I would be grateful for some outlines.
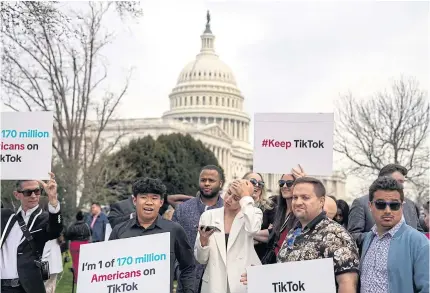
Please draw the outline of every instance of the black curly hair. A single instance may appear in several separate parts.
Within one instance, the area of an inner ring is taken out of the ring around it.
[[[160,195],[161,199],[165,199],[167,191],[166,187],[160,179],[156,178],[150,178],[146,177],[144,178],[140,178],[135,181],[132,186],[132,192],[134,197],[135,197],[140,194],[156,194]]]
[[[386,176],[382,176],[384,177],[378,177],[372,184],[369,188],[369,201],[371,202],[373,201],[375,192],[379,190],[388,191],[398,191],[400,195],[400,199],[402,203],[404,201],[404,197],[403,186],[394,179],[392,177]]]

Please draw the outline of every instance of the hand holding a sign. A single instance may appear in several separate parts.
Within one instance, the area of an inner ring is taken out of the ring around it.
[[[38,180],[39,184],[43,187],[48,197],[49,202],[54,208],[57,207],[58,203],[57,184],[54,178],[56,178],[55,177],[54,173],[50,172],[49,171],[50,179],[50,180],[46,183],[40,180]]]
[[[292,173],[295,177],[296,178],[305,177],[306,175],[306,174],[303,169],[301,165],[299,164],[298,163],[298,168],[294,168],[292,169]]]
[[[247,274],[246,272],[242,274],[241,277],[240,282],[244,284],[245,285],[249,284],[247,282]],[[252,263],[251,266],[254,266]]]

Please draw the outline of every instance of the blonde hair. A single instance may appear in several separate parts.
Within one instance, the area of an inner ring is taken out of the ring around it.
[[[270,210],[274,208],[274,204],[272,200],[267,197],[266,188],[265,184],[261,189],[261,194],[259,199],[256,203],[256,207],[257,207],[261,208],[263,212],[266,210]],[[243,177],[243,179],[247,179],[247,178],[249,175],[254,173],[259,175],[264,182],[263,176],[259,173],[257,173],[252,171],[248,171]]]

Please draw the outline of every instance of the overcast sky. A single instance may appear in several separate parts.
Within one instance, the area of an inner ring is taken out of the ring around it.
[[[415,77],[420,83],[422,88],[428,90],[429,71],[428,2],[273,2],[217,1],[213,2],[193,1],[163,1],[142,1],[145,14],[139,25],[131,25],[118,38],[119,46],[112,46],[109,54],[116,58],[110,58],[112,66],[123,68],[134,65],[136,69],[130,90],[121,107],[121,117],[158,117],[169,108],[168,94],[175,85],[178,76],[184,65],[193,60],[200,49],[200,36],[205,28],[206,10],[210,10],[212,19],[211,24],[212,31],[216,36],[216,50],[222,60],[232,68],[239,86],[245,98],[245,109],[252,116],[255,111],[266,112],[333,112],[333,101],[349,91],[358,98],[368,98],[374,92],[389,87],[390,83],[402,75]],[[342,167],[336,155],[335,168]],[[123,71],[117,70],[119,80]],[[349,190],[354,189],[349,181]]]
[[[104,53],[109,63],[109,85],[111,89],[120,88],[129,67],[135,66],[134,75],[127,95],[123,100],[117,116],[124,118],[158,117],[169,108],[168,95],[176,83],[179,73],[186,64],[194,59],[200,48],[200,36],[204,30],[206,21],[206,10],[210,10],[212,18],[211,27],[216,37],[215,46],[220,58],[232,68],[239,86],[245,98],[245,110],[252,116],[255,111],[266,112],[333,112],[333,100],[350,91],[358,98],[365,98],[376,91],[386,88],[392,81],[403,75],[416,77],[422,88],[428,90],[429,70],[428,16],[429,2],[378,2],[370,1],[316,2],[258,1],[254,2],[236,1],[222,1],[206,2],[198,0],[144,0],[142,4],[144,15],[139,24],[128,24],[126,29],[120,29],[120,22],[116,16],[109,20],[108,29],[117,31],[117,39]]]
[[[137,67],[132,86],[122,106],[122,114],[127,117],[159,116],[169,108],[168,95],[176,83],[177,78],[184,65],[194,59],[200,48],[200,36],[205,27],[207,9],[211,11],[213,32],[216,36],[216,49],[221,58],[232,68],[245,99],[246,110],[251,114],[257,109],[261,111],[325,112],[332,111],[334,99],[349,91],[358,97],[364,97],[387,86],[393,80],[402,74],[416,77],[421,83],[422,87],[427,88],[429,70],[428,19],[428,2],[256,2],[232,2],[166,1],[142,1],[145,15],[138,26],[133,26],[118,39],[120,46],[112,46],[113,53],[117,58],[110,58],[111,62],[126,67],[132,64]]]

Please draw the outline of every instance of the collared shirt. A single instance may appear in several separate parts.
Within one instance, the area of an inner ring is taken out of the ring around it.
[[[354,240],[344,227],[332,220],[327,218],[324,211],[302,229],[300,222],[297,227],[289,232],[277,256],[278,263],[296,261],[311,260],[327,258],[333,258],[335,275],[350,272],[359,272],[359,254],[357,246]]]
[[[361,276],[361,286],[360,293],[372,293],[376,292],[381,293],[389,293],[388,272],[388,254],[392,237],[394,236],[404,222],[404,218],[402,217],[398,224],[382,235],[378,236],[376,224],[372,227],[371,231],[374,235],[363,261]]]
[[[0,257],[1,275],[1,279],[19,279],[17,265],[18,248],[20,244],[24,241],[23,234],[18,222],[15,222],[10,232],[1,249]],[[29,220],[34,211],[38,210],[39,204],[37,206],[24,212],[20,206],[16,214],[21,213],[22,216],[26,224],[28,225]],[[48,204],[48,212],[55,214],[60,211],[60,203],[58,203],[56,209],[50,204]],[[31,229],[31,226],[28,228]]]
[[[118,224],[113,230],[110,236],[109,240],[121,239],[126,238],[150,235],[161,233],[170,232],[170,251],[171,255],[170,262],[171,267],[170,272],[170,278],[171,290],[173,289],[174,271],[174,264],[176,259],[178,261],[181,272],[180,279],[183,285],[185,293],[195,293],[194,286],[195,277],[194,276],[195,263],[193,251],[188,240],[184,230],[180,225],[171,221],[164,219],[158,215],[157,219],[148,227],[146,229],[141,226],[137,219],[131,219],[123,223]]]

